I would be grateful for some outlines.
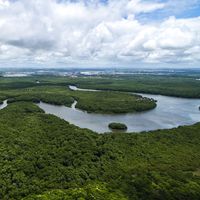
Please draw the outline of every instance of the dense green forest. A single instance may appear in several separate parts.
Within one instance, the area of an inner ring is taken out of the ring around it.
[[[30,78],[30,81],[29,79],[23,82],[19,81],[18,83],[16,79],[16,81],[3,83],[0,80],[0,102],[8,98],[8,103],[20,101],[26,101],[37,102],[42,101],[48,103],[59,105],[63,105],[70,106],[76,99],[78,102],[76,107],[89,112],[100,113],[123,113],[144,111],[152,109],[156,107],[156,103],[153,99],[145,98],[139,95],[130,94],[121,92],[111,91],[91,92],[75,91],[71,91],[68,87],[67,83],[60,84],[59,81],[51,83],[51,79],[49,78],[49,82],[38,84]]]
[[[140,199],[199,199],[200,193],[200,174],[199,170],[200,164],[200,124],[169,130],[163,130],[138,134],[118,133],[104,134],[100,135],[88,130],[79,128],[51,115],[47,115],[34,104],[27,102],[10,103],[11,104],[0,112],[0,199],[49,199],[53,195],[57,199],[129,199],[133,200]]]
[[[98,134],[86,129],[81,129],[73,125],[52,115],[47,115],[38,107],[33,102],[41,100],[58,104],[71,105],[74,99],[95,98],[92,93],[88,93],[74,92],[67,90],[66,84],[70,84],[70,80],[64,78],[54,77],[39,77],[41,84],[35,84],[36,77],[31,78],[13,79],[0,78],[0,101],[9,98],[9,105],[0,112],[0,199],[7,200],[80,200],[156,200],[200,200],[200,123],[190,126],[181,127],[168,130],[161,130],[149,132],[137,133],[118,133]],[[114,92],[113,95],[123,95],[127,98],[127,94],[117,93]],[[73,84],[77,81],[84,81],[82,80],[73,80]],[[192,95],[193,89],[189,89]],[[193,88],[191,85],[187,88]]]
[[[200,85],[200,81],[196,80],[196,77],[192,77],[188,76],[187,77],[177,76],[161,76],[141,75],[137,75],[135,76],[126,76],[97,78],[85,79],[80,79],[75,82],[76,85],[83,88],[85,88],[107,90],[130,92],[134,92],[154,94],[160,94],[170,96],[182,97],[191,98],[200,98],[200,91],[199,89]]]
[[[145,93],[160,94],[171,96],[183,97],[194,98],[200,98],[200,91],[199,89],[200,85],[200,81],[199,81],[195,75],[181,76],[176,75],[172,76],[150,75],[127,75],[125,76],[113,76],[91,77],[81,77],[73,78],[67,77],[45,76],[38,76],[19,78],[0,78],[0,83],[1,89],[15,89],[31,87],[38,86],[35,80],[39,80],[41,86],[58,86],[75,85],[79,87],[86,88],[108,90]]]
[[[127,128],[126,124],[113,122],[114,123],[110,123],[108,126],[110,129],[115,130],[127,130]]]

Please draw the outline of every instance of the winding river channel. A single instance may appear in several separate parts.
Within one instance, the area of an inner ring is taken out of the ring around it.
[[[126,124],[128,128],[127,132],[138,132],[154,130],[161,129],[167,129],[177,127],[183,125],[190,125],[200,121],[200,113],[199,109],[200,103],[200,99],[191,99],[171,97],[160,95],[141,94],[139,95],[157,100],[157,106],[155,109],[148,111],[136,113],[120,114],[100,114],[88,113],[82,110],[76,109],[76,101],[72,104],[71,108],[64,106],[57,106],[41,102],[37,105],[47,113],[55,115],[73,124],[82,128],[87,128],[99,133],[109,132],[108,124],[112,122],[117,122]],[[98,92],[98,90],[80,89],[74,86],[70,86],[70,90],[74,90],[87,91]]]
[[[4,100],[2,104],[0,104],[0,110],[1,110],[7,106],[8,104],[7,105],[7,100]]]

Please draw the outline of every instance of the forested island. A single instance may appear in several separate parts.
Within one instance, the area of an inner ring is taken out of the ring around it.
[[[128,85],[125,90],[119,81],[118,92],[103,92],[101,94],[87,92],[83,93],[70,91],[67,86],[72,83],[83,86],[87,83],[91,88],[90,81],[94,83],[93,79],[74,79],[58,77],[43,77],[11,78],[0,78],[0,101],[8,99],[9,105],[0,111],[0,199],[19,200],[42,200],[81,199],[90,200],[94,199],[105,200],[161,200],[165,199],[180,200],[187,199],[198,200],[200,195],[200,123],[189,126],[185,126],[167,130],[161,130],[139,133],[112,133],[98,134],[87,129],[82,129],[52,115],[46,114],[34,103],[40,101],[49,102],[54,104],[70,106],[76,100],[89,103],[83,110],[95,112],[102,112],[104,106],[108,109],[110,105],[128,105],[137,98],[142,98],[121,92],[136,86]],[[177,78],[176,86],[172,95],[179,95],[198,98],[199,94],[199,82],[194,84],[191,78]],[[108,96],[108,102],[103,102],[98,108],[94,101],[106,98],[108,93],[117,101],[112,104]],[[166,93],[171,86],[171,82],[167,85],[164,77],[160,82],[159,89]],[[156,81],[148,78],[144,82],[145,92],[149,90],[151,83]],[[115,78],[108,80],[105,84],[104,89],[111,90],[110,82],[115,83]],[[100,78],[93,87],[102,89],[102,83]],[[155,102],[147,99],[147,108],[155,106]],[[123,109],[127,111],[137,111],[136,107],[128,107],[124,106]],[[181,83],[178,79],[182,79],[182,89],[178,89]],[[120,99],[129,99],[121,104]],[[92,101],[94,108],[88,108]],[[136,76],[137,80],[146,78]],[[159,91],[155,83],[155,92]],[[138,86],[138,92],[142,92],[142,89]],[[185,83],[191,83],[186,88]],[[41,83],[37,84],[35,80]]]
[[[110,129],[115,130],[127,130],[127,126],[125,124],[121,123],[120,123],[112,122],[114,123],[110,123],[108,126]]]
[[[37,103],[41,101],[52,104],[59,105],[63,105],[70,106],[74,101],[74,100],[78,101],[76,107],[83,110],[90,112],[97,113],[120,113],[137,112],[144,111],[152,109],[156,107],[156,102],[152,99],[144,98],[139,95],[128,94],[120,92],[108,92],[104,91],[95,93],[93,92],[89,92],[73,91],[69,90],[66,86],[45,86],[38,87],[32,87],[27,90],[27,89],[16,90],[12,90],[4,92],[5,96],[4,98],[8,98],[8,103],[20,101],[29,101]]]

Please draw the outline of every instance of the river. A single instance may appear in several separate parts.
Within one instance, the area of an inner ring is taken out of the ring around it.
[[[7,106],[8,104],[7,105],[7,100],[4,100],[2,104],[0,104],[0,110],[1,110]]]
[[[88,113],[84,111],[75,108],[76,102],[72,104],[71,108],[64,106],[57,106],[41,102],[37,105],[47,113],[55,115],[81,128],[87,128],[99,133],[109,132],[108,124],[112,122],[117,122],[126,124],[128,128],[127,132],[138,132],[154,130],[161,129],[168,129],[184,125],[190,125],[200,121],[200,113],[199,109],[200,103],[200,99],[192,99],[171,97],[160,95],[141,94],[139,95],[157,100],[157,106],[155,109],[148,111],[135,113],[121,114],[100,114]],[[74,86],[70,86],[70,89],[73,90],[90,91],[97,92],[97,90],[80,89]]]

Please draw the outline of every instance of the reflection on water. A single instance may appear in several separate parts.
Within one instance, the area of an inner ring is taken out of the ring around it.
[[[1,110],[7,106],[7,100],[4,100],[2,104],[0,104],[0,110]]]
[[[78,88],[75,86],[70,85],[69,88],[70,90],[77,91],[87,91],[94,92],[98,92],[101,90],[89,89],[84,89]]]
[[[188,99],[182,98],[170,97],[159,95],[155,95],[141,94],[142,96],[150,98],[157,100],[157,107],[152,110],[138,113],[120,114],[116,115],[108,114],[98,114],[88,113],[84,111],[79,110],[75,108],[76,102],[73,103],[72,108],[70,108],[63,106],[58,106],[47,104],[42,102],[37,105],[41,108],[47,113],[53,114],[65,120],[82,128],[86,128],[90,129],[99,133],[109,132],[108,124],[112,122],[117,122],[126,124],[128,128],[127,132],[136,132],[147,131],[151,130],[171,128],[176,127],[182,125],[190,125],[200,121],[200,110],[199,112],[200,100],[198,99]],[[89,91],[85,89],[84,91]]]

